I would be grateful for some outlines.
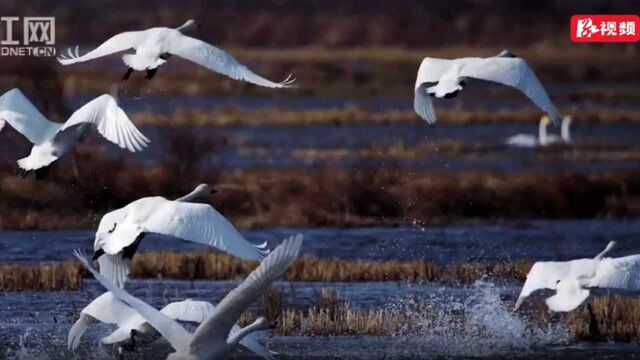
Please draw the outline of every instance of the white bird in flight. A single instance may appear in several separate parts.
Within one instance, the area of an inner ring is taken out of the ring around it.
[[[149,233],[165,235],[210,246],[244,259],[261,260],[269,252],[266,248],[267,243],[253,244],[244,238],[230,222],[210,205],[189,202],[198,197],[207,195],[216,191],[206,184],[201,184],[188,195],[176,200],[170,200],[159,196],[142,198],[131,203],[122,208],[109,212],[103,216],[95,235],[93,260],[98,260],[101,273],[119,286],[123,286],[129,273],[131,260],[135,254],[142,238]]]
[[[218,359],[223,357],[236,347],[239,342],[247,335],[255,331],[268,329],[269,325],[267,320],[263,316],[234,334],[229,333],[244,311],[267,290],[274,281],[281,277],[300,252],[303,236],[299,234],[286,239],[270,254],[261,263],[239,286],[227,294],[223,299],[193,333],[190,333],[177,322],[143,301],[131,295],[97,272],[83,255],[76,251],[75,255],[103,286],[121,300],[133,308],[171,344],[175,352],[168,355],[167,359]]]
[[[122,58],[128,68],[122,80],[127,80],[133,71],[147,71],[146,78],[150,80],[155,74],[160,66],[164,64],[171,55],[175,55],[236,80],[245,81],[261,86],[272,88],[281,88],[290,87],[295,80],[290,74],[283,82],[277,83],[266,79],[256,74],[229,54],[221,49],[184,34],[196,27],[196,21],[189,20],[179,28],[156,27],[145,30],[124,32],[112,37],[93,50],[81,56],[78,53],[77,45],[74,52],[68,48],[67,55],[58,57],[58,61],[63,65],[68,65],[91,60],[115,53],[134,49],[136,54],[125,54]]]
[[[68,336],[68,347],[71,351],[77,349],[84,334],[93,323],[98,322],[116,325],[117,329],[99,340],[102,345],[109,345],[127,342],[131,345],[137,346],[155,341],[160,335],[153,327],[149,325],[143,317],[139,315],[136,311],[109,292],[105,292],[94,300],[81,311],[79,318],[70,329]],[[159,311],[175,321],[196,323],[200,324],[214,311],[215,306],[208,302],[188,300],[170,303]],[[266,359],[275,359],[275,354],[260,343],[256,332],[252,333],[240,340],[239,344]],[[232,328],[230,334],[234,334],[241,330],[240,326],[236,324]]]
[[[527,96],[539,107],[548,114],[554,123],[559,123],[560,114],[548,96],[542,85],[526,62],[521,58],[517,58],[509,50],[505,50],[496,56],[486,58],[472,57],[453,59],[425,58],[419,68],[415,85],[414,110],[418,115],[429,123],[434,123],[436,119],[435,111],[430,97],[445,98],[455,97],[465,86],[467,77],[494,82],[513,87],[521,91]]]
[[[538,136],[530,134],[519,134],[511,136],[506,139],[506,144],[511,146],[531,148],[541,146],[545,146],[560,143],[568,144],[571,142],[570,129],[570,125],[573,119],[569,116],[563,117],[561,128],[561,134],[559,138],[557,135],[547,133],[547,128],[550,123],[550,119],[546,114],[540,119]]]
[[[528,274],[527,278],[515,305],[517,310],[527,296],[540,289],[548,289],[555,290],[556,294],[546,299],[546,304],[552,311],[565,312],[573,310],[586,300],[590,293],[590,288],[611,288],[635,291],[640,290],[640,255],[633,255],[617,258],[605,258],[604,256],[614,248],[615,242],[611,241],[604,250],[594,258],[586,258],[560,262],[535,262]]]
[[[150,141],[135,126],[116,102],[115,98],[107,94],[98,97],[89,102],[73,113],[65,123],[54,123],[45,118],[17,87],[7,92],[0,97],[0,132],[6,122],[24,136],[34,145],[29,156],[17,161],[19,166],[26,174],[32,171],[36,171],[36,178],[43,178],[49,166],[58,159],[70,151],[74,146],[80,142],[89,129],[95,128],[103,137],[122,148],[134,152],[143,150]]]

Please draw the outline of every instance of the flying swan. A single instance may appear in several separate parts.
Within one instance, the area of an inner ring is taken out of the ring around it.
[[[528,274],[527,278],[515,305],[515,310],[519,308],[525,298],[535,291],[541,289],[548,289],[555,290],[556,294],[546,299],[546,304],[552,311],[561,312],[568,312],[579,306],[590,294],[589,288],[607,288],[624,289],[634,291],[640,290],[640,255],[634,255],[618,258],[605,258],[604,256],[613,249],[616,243],[611,241],[604,250],[592,259],[586,258],[560,262],[535,262]]]
[[[220,49],[184,34],[196,28],[196,21],[190,19],[178,28],[157,27],[139,31],[123,32],[112,37],[93,50],[81,56],[78,53],[78,45],[73,52],[70,47],[65,55],[58,57],[58,61],[63,65],[68,65],[91,60],[115,53],[134,49],[136,54],[126,54],[121,57],[128,68],[122,80],[127,80],[134,70],[147,72],[146,79],[151,79],[155,74],[160,66],[167,62],[168,58],[173,54],[236,80],[246,81],[257,85],[272,88],[283,88],[291,86],[295,80],[290,74],[283,82],[275,83],[256,74],[229,54]]]
[[[154,342],[159,336],[156,330],[151,326],[132,308],[114,296],[109,292],[105,292],[94,300],[81,311],[79,319],[74,323],[69,332],[67,345],[70,350],[76,350],[84,334],[93,323],[97,321],[104,323],[117,325],[117,329],[110,334],[100,339],[100,344],[107,345],[129,342],[129,345],[138,346],[140,342],[144,344]],[[215,308],[211,303],[204,301],[188,300],[170,303],[159,311],[171,319],[183,322],[202,323]],[[266,359],[275,359],[275,353],[269,350],[259,342],[257,333],[252,333],[240,340],[239,344]],[[241,330],[240,326],[236,324],[232,328],[230,334],[234,334]]]
[[[103,215],[95,235],[93,260],[98,260],[101,273],[119,286],[123,286],[130,271],[130,263],[137,250],[140,242],[146,234],[152,233],[170,236],[214,247],[244,259],[261,260],[269,252],[266,248],[266,243],[254,245],[245,239],[232,224],[210,205],[190,202],[196,198],[215,192],[208,184],[201,184],[189,194],[176,200],[169,200],[161,196],[141,198],[121,208]]]
[[[36,171],[36,178],[43,178],[51,164],[71,150],[74,146],[80,142],[89,129],[94,128],[105,138],[121,148],[134,152],[143,150],[150,141],[140,132],[117,104],[115,98],[107,94],[98,97],[89,102],[73,113],[64,124],[51,122],[44,117],[19,89],[15,88],[0,96],[0,132],[6,122],[24,136],[34,145],[29,156],[17,161],[25,176],[32,171]]]
[[[300,252],[303,237],[300,233],[285,240],[270,254],[259,265],[239,286],[227,294],[224,298],[198,327],[194,333],[190,333],[177,322],[148,304],[125,291],[96,271],[91,265],[86,257],[76,251],[75,255],[104,287],[122,301],[133,308],[171,344],[175,352],[168,355],[167,359],[217,359],[222,358],[236,347],[238,343],[250,333],[268,328],[268,321],[262,316],[251,324],[231,335],[231,330],[244,311],[264,293],[274,281],[281,277]]]
[[[511,146],[531,148],[541,146],[545,146],[553,144],[562,143],[567,144],[571,143],[570,126],[572,119],[570,116],[564,116],[561,125],[561,134],[559,138],[557,135],[547,133],[547,128],[550,123],[550,119],[546,114],[540,119],[538,136],[530,134],[517,134],[506,139],[506,144]]]
[[[559,123],[560,115],[532,70],[522,58],[518,58],[507,49],[496,56],[485,58],[473,57],[453,59],[425,58],[419,68],[415,85],[414,110],[418,115],[429,123],[434,123],[436,119],[434,108],[430,97],[445,98],[453,98],[464,88],[467,78],[472,78],[494,82],[513,87],[521,91],[550,116],[554,123]]]

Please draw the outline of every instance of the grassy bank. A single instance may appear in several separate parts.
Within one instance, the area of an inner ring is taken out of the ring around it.
[[[241,170],[219,173],[204,173],[180,163],[169,166],[145,168],[136,163],[99,157],[99,153],[91,153],[87,158],[79,157],[84,166],[78,172],[53,170],[47,182],[19,178],[6,169],[0,180],[0,230],[38,229],[84,229],[96,227],[102,214],[145,196],[163,195],[169,198],[176,198],[188,192],[200,182],[212,183],[218,192],[208,200],[239,228],[291,226],[297,227],[391,225],[409,224],[416,219],[428,224],[445,224],[454,221],[536,218],[553,219],[637,216],[640,212],[640,174],[636,171],[621,171],[606,173],[547,173],[531,172],[512,174],[488,172],[435,172],[388,169],[356,170],[333,169]],[[96,172],[90,169],[114,169]]]
[[[267,125],[285,126],[298,125],[380,124],[425,123],[412,111],[396,111],[376,112],[353,106],[341,109],[301,110],[282,108],[270,108],[255,110],[251,110],[239,108],[226,108],[212,111],[200,110],[179,109],[170,114],[164,115],[149,111],[132,115],[133,121],[137,124],[164,126],[169,125],[183,125],[187,126],[200,125],[232,126]],[[516,123],[537,125],[543,113],[538,109],[532,106],[527,108],[490,110],[484,109],[437,109],[438,121],[442,123],[461,125],[480,123]],[[585,123],[640,123],[640,111],[636,110],[606,108],[594,106],[580,109],[569,107],[561,110],[563,114],[572,116],[576,122]],[[411,100],[407,99],[407,105],[411,106]]]
[[[499,263],[472,262],[453,265],[446,265],[419,260],[411,261],[377,261],[326,259],[310,256],[303,256],[295,261],[285,275],[285,280],[292,281],[321,282],[403,281],[412,282],[436,282],[446,284],[468,284],[486,276],[509,280],[524,280],[531,264],[527,262]],[[131,277],[147,279],[212,280],[228,280],[245,277],[257,266],[257,262],[241,260],[230,255],[210,252],[190,253],[160,252],[151,252],[138,255],[133,259]],[[18,291],[27,289],[42,290],[76,290],[82,285],[82,278],[90,276],[78,262],[67,261],[56,263],[5,265],[0,265],[0,290],[9,291]]]

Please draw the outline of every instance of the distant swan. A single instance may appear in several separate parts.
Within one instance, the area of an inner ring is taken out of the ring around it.
[[[176,237],[188,241],[199,243],[213,247],[245,259],[260,260],[269,252],[266,248],[266,243],[255,245],[246,240],[230,222],[210,205],[189,202],[197,197],[204,196],[214,191],[209,185],[201,184],[188,195],[173,201],[159,196],[142,198],[133,202],[122,208],[109,212],[103,216],[95,235],[94,248],[94,260],[98,260],[101,273],[119,286],[123,286],[130,269],[130,262],[144,236],[149,233],[153,233]]]
[[[526,147],[531,148],[539,146],[545,146],[558,143],[563,143],[567,144],[571,142],[570,129],[570,125],[573,119],[569,116],[563,117],[561,128],[561,136],[550,134],[547,133],[547,128],[550,122],[549,117],[545,115],[540,119],[538,136],[527,134],[518,134],[507,138],[506,143],[511,146],[520,147]]]
[[[36,171],[36,178],[43,178],[48,167],[59,158],[66,154],[78,143],[89,129],[94,128],[105,138],[122,148],[132,152],[141,151],[150,142],[135,126],[120,107],[112,96],[107,94],[98,97],[89,102],[73,113],[64,124],[51,122],[43,116],[19,89],[12,89],[0,97],[0,132],[6,122],[25,137],[34,145],[29,156],[18,161],[19,167],[25,171],[25,175],[32,171]]]
[[[190,333],[174,320],[143,301],[131,295],[100,274],[93,268],[88,259],[78,252],[74,254],[103,286],[122,301],[133,308],[171,344],[175,352],[168,355],[167,359],[217,359],[222,358],[237,346],[240,341],[252,332],[265,329],[269,327],[268,321],[262,316],[251,324],[231,335],[231,330],[241,316],[253,302],[260,298],[273,282],[280,278],[299,254],[303,239],[302,235],[298,234],[285,240],[269,254],[253,272],[237,287],[226,295],[204,321],[199,326],[194,333]]]
[[[160,66],[164,64],[172,54],[196,63],[208,69],[222,74],[234,79],[248,82],[258,85],[271,88],[281,88],[288,87],[296,80],[290,76],[282,82],[276,83],[266,79],[256,74],[229,54],[218,48],[184,34],[197,26],[194,20],[189,20],[178,28],[157,27],[139,31],[123,32],[112,37],[95,49],[79,57],[77,45],[74,53],[68,48],[67,55],[58,57],[58,61],[63,65],[68,65],[91,60],[115,53],[135,49],[135,54],[125,54],[122,58],[128,68],[122,80],[127,80],[134,70],[147,72],[146,78],[150,80],[155,74]]]
[[[138,346],[140,341],[147,343],[154,341],[160,336],[156,330],[151,326],[132,308],[114,296],[109,292],[105,292],[94,300],[81,311],[79,318],[70,329],[68,336],[68,347],[71,351],[77,349],[84,334],[95,321],[117,325],[117,329],[110,334],[100,339],[100,343],[107,345],[127,342],[131,345]],[[188,300],[170,303],[159,311],[172,319],[183,322],[202,323],[216,307],[209,302]],[[275,359],[274,352],[270,351],[259,342],[257,334],[253,333],[240,340],[239,344],[243,346],[266,359]],[[231,336],[241,330],[240,326],[236,324],[231,329]]]
[[[550,116],[554,123],[559,123],[560,115],[540,82],[524,60],[505,50],[496,56],[487,58],[472,57],[455,59],[424,58],[419,68],[415,85],[414,109],[417,114],[429,123],[433,123],[437,120],[430,97],[445,98],[455,97],[464,87],[466,78],[473,78],[500,83],[520,90],[538,106]]]
[[[560,262],[535,262],[527,276],[526,281],[516,302],[515,309],[519,308],[526,297],[540,289],[548,289],[555,290],[556,294],[546,299],[546,304],[552,311],[561,312],[571,311],[580,305],[590,294],[589,288],[608,288],[623,289],[635,291],[640,290],[640,255],[633,255],[617,258],[605,258],[604,256],[614,248],[615,242],[611,241],[603,251],[591,259],[587,258]]]

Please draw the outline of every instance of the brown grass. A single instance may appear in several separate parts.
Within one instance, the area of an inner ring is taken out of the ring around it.
[[[438,172],[385,169],[342,170],[338,169],[241,170],[220,174],[191,172],[172,167],[141,168],[136,164],[95,161],[76,177],[67,171],[54,172],[48,181],[23,180],[13,175],[0,176],[0,189],[2,193],[0,229],[78,229],[95,228],[102,214],[144,196],[161,195],[173,198],[188,192],[199,182],[212,182],[219,192],[210,198],[214,206],[240,228],[252,228],[282,226],[353,226],[406,224],[416,219],[429,224],[444,224],[458,220],[540,218],[554,219],[563,218],[623,217],[637,215],[640,192],[640,174],[636,171],[622,171],[606,173],[542,173],[534,172],[511,174],[488,172]],[[89,169],[116,169],[121,170],[96,173]],[[85,158],[88,163],[97,159]]]
[[[529,262],[497,263],[474,262],[452,265],[444,265],[420,260],[410,261],[384,261],[323,259],[311,256],[303,256],[295,261],[285,275],[286,281],[323,282],[381,282],[385,281],[436,282],[451,284],[468,284],[487,276],[494,278],[523,281],[531,265]],[[131,278],[137,278],[195,280],[227,280],[245,277],[257,266],[257,262],[241,260],[230,255],[210,252],[188,253],[179,253],[162,251],[143,253],[135,256],[132,265]],[[27,289],[50,290],[77,289],[81,284],[80,277],[90,275],[81,271],[78,262],[67,261],[60,263],[49,263],[38,265],[6,265],[0,268],[0,290],[15,291]]]
[[[221,126],[256,125],[262,125],[266,124],[283,126],[290,125],[349,124],[382,124],[415,123],[424,122],[412,111],[405,111],[395,110],[383,112],[376,112],[354,106],[341,109],[301,110],[282,108],[271,108],[252,110],[237,108],[224,108],[210,111],[200,110],[179,109],[170,114],[165,115],[154,113],[149,111],[135,114],[133,118],[136,123],[154,125],[200,125],[205,124]],[[537,124],[542,114],[539,110],[533,107],[527,108],[490,110],[484,109],[438,109],[438,122],[462,125],[477,123],[522,123]],[[636,110],[593,107],[582,109],[569,107],[562,110],[563,114],[572,115],[576,121],[592,123],[640,123],[640,111]]]
[[[344,336],[355,335],[394,336],[399,334],[414,335],[424,334],[434,324],[442,324],[444,320],[452,329],[459,327],[461,332],[471,331],[470,336],[479,336],[466,324],[465,311],[450,311],[439,304],[428,301],[409,301],[401,306],[359,309],[340,299],[335,289],[322,288],[315,304],[305,309],[276,308],[284,302],[281,300],[266,313],[260,313],[271,321],[273,334],[283,336]],[[589,299],[598,327],[598,334],[590,331],[591,318],[586,304],[567,314],[560,314],[552,320],[544,306],[540,306],[527,313],[517,313],[529,320],[529,326],[545,328],[553,321],[559,321],[577,340],[594,341],[640,342],[640,300],[635,298],[627,298],[619,296],[599,296]],[[255,318],[254,313],[246,313],[241,322],[246,325]],[[271,297],[283,295],[276,291]],[[504,306],[513,306],[510,302]],[[449,317],[444,319],[438,317]]]
[[[68,290],[73,290],[77,289],[81,286],[83,270],[81,264],[75,262],[68,261],[60,263],[50,263],[34,265],[4,265],[0,266],[0,290],[8,291],[35,290],[47,291]]]

